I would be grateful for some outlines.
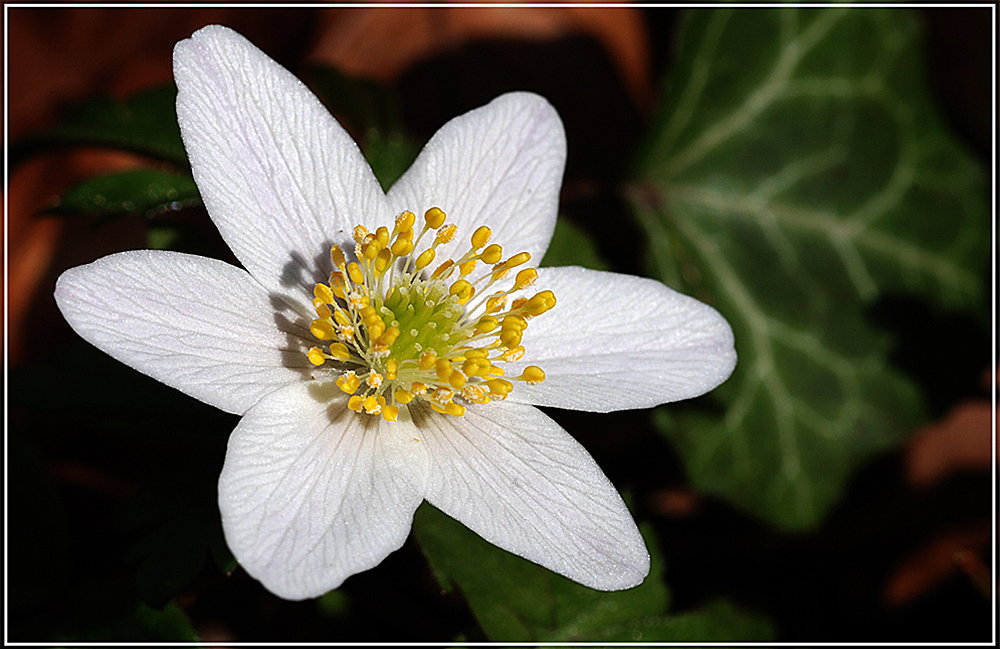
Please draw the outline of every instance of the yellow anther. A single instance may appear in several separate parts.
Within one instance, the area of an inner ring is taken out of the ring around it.
[[[326,320],[331,318],[332,312],[330,308],[327,304],[314,300],[314,304],[317,315],[320,319]]]
[[[361,286],[359,291],[351,291],[347,293],[346,301],[347,301],[352,309],[359,310],[370,304],[370,300],[364,292],[364,286]]]
[[[497,244],[491,244],[486,247],[480,255],[480,257],[484,263],[492,265],[498,263],[502,257],[503,252],[501,246]]]
[[[405,405],[409,403],[413,400],[414,396],[411,392],[406,390],[400,389],[395,392],[394,398],[397,402]]]
[[[351,354],[347,347],[342,343],[337,342],[330,345],[329,349],[330,355],[339,360],[347,360],[351,358]]]
[[[385,226],[381,226],[376,230],[375,237],[378,242],[380,249],[388,246],[390,235],[388,230]]]
[[[476,229],[471,238],[473,249],[478,250],[486,246],[491,235],[491,229],[484,225]]]
[[[529,252],[521,252],[511,257],[494,268],[494,276],[497,277],[501,276],[508,270],[525,263],[530,260],[531,256]]]
[[[433,248],[429,248],[423,252],[416,258],[415,266],[417,270],[421,270],[433,262],[435,255],[435,251]]]
[[[479,348],[473,348],[465,351],[465,356],[470,359],[477,358],[487,358],[489,353],[487,349]]]
[[[435,366],[437,359],[436,354],[433,350],[429,350],[422,353],[419,360],[418,366],[420,370],[428,370]]]
[[[457,232],[457,226],[454,224],[449,224],[440,230],[435,239],[433,245],[437,246],[443,243],[449,243]]]
[[[395,220],[395,230],[399,232],[412,229],[415,221],[415,215],[411,212],[407,210],[402,212]]]
[[[349,398],[347,406],[350,410],[357,412],[361,412],[362,402],[362,397],[358,395],[355,395]]]
[[[500,377],[505,376],[505,372],[503,368],[495,365],[491,365],[489,373],[491,375]]]
[[[543,382],[545,379],[545,374],[543,370],[537,366],[527,366],[524,370],[519,378],[529,384],[537,384]]]
[[[378,397],[371,395],[364,398],[362,404],[366,413],[369,414],[377,414],[381,411],[384,400],[384,397]],[[380,398],[383,402],[383,403],[378,403]]]
[[[373,341],[377,340],[384,334],[385,326],[381,319],[378,319],[370,324],[366,322],[368,329],[369,339]]]
[[[324,320],[317,319],[312,321],[310,328],[312,335],[321,340],[330,340],[337,336],[333,326]]]
[[[381,251],[382,248],[377,240],[371,237],[362,247],[364,257],[369,260],[374,260]]]
[[[379,337],[378,342],[387,346],[392,346],[401,333],[399,327],[391,326],[386,329],[384,333]]]
[[[460,279],[453,283],[449,289],[449,293],[459,297],[459,301],[463,304],[474,295],[474,287],[470,282],[464,279]]]
[[[330,275],[330,285],[335,295],[339,297],[343,297],[343,294],[337,294],[337,288],[342,290],[346,288],[346,279],[342,271],[336,271]]]
[[[502,329],[499,338],[502,344],[509,349],[520,345],[522,337],[522,331],[515,329]]]
[[[470,358],[462,364],[462,372],[469,377],[481,376],[485,375],[490,364],[488,360],[480,358]]]
[[[391,381],[397,379],[398,367],[398,363],[395,359],[391,359],[386,362],[386,379]]]
[[[365,227],[361,225],[357,225],[353,231],[353,237],[355,241],[358,245],[362,244],[369,233]]]
[[[396,421],[398,416],[399,411],[399,407],[395,405],[386,405],[382,410],[382,414],[383,418],[387,421],[392,422]]]
[[[511,311],[517,311],[521,309],[521,308],[529,302],[528,298],[520,297],[521,298],[514,299],[511,304]]]
[[[514,362],[520,359],[524,354],[526,350],[523,346],[515,346],[508,349],[501,354],[500,357],[504,362]],[[500,367],[495,369],[501,369]]]
[[[448,381],[451,386],[456,389],[460,389],[466,384],[467,378],[463,372],[459,371],[453,371],[448,377]]]
[[[485,404],[491,401],[488,391],[477,385],[466,385],[462,390],[462,397],[475,403],[481,404]]]
[[[337,245],[333,245],[331,248],[331,260],[336,268],[343,270],[346,263],[346,259],[342,249]]]
[[[427,386],[420,382],[415,382],[411,384],[410,392],[415,396],[419,396],[425,394],[427,391]]]
[[[437,207],[432,207],[425,212],[424,216],[427,226],[432,229],[437,229],[444,223],[446,216],[444,211]]]
[[[347,271],[352,282],[357,285],[361,285],[364,284],[365,277],[361,268],[356,262],[352,262],[347,265]]]
[[[368,375],[365,380],[365,382],[368,386],[368,387],[376,389],[381,386],[383,381],[383,377],[376,372],[372,371]]]
[[[382,248],[379,252],[374,261],[374,265],[376,272],[380,274],[385,272],[389,266],[392,260],[392,254],[390,250],[386,248]]]
[[[478,319],[475,329],[476,334],[485,334],[495,330],[499,325],[499,321],[495,316],[489,315],[484,315]]]
[[[537,278],[537,271],[532,268],[526,268],[518,272],[515,281],[514,290],[521,290],[534,283]]]
[[[444,413],[455,416],[463,416],[466,410],[464,406],[460,404],[453,402],[448,402],[444,407]]]
[[[353,326],[349,325],[341,325],[336,328],[336,336],[339,340],[344,341],[349,341],[353,339],[355,331]]]
[[[556,303],[556,299],[554,293],[550,290],[546,290],[535,295],[528,301],[525,307],[528,313],[533,316],[538,316],[554,307]]]
[[[451,259],[446,259],[442,264],[437,267],[431,275],[432,279],[440,278],[446,276],[450,274],[450,269],[454,266],[454,261]]]
[[[511,329],[523,331],[527,328],[528,324],[526,320],[522,317],[517,315],[509,315],[504,317],[501,325],[503,329]]]
[[[492,379],[486,382],[486,384],[494,395],[505,396],[511,392],[513,388],[513,384],[507,380],[498,378],[496,379]]]
[[[338,309],[333,316],[336,322],[342,325],[349,325],[353,323],[350,317],[346,312],[341,309]]]
[[[465,277],[473,273],[475,269],[478,262],[475,258],[471,260],[463,263],[459,265],[460,271],[460,277]]]
[[[326,359],[325,355],[321,349],[317,348],[311,348],[307,354],[308,359],[313,365],[318,366],[323,365]]]
[[[315,298],[327,304],[332,304],[334,301],[334,296],[329,286],[325,284],[319,283],[314,286],[314,294]]]
[[[435,371],[438,378],[443,380],[447,380],[453,372],[453,369],[451,363],[448,359],[438,359],[435,364]]]
[[[361,381],[354,371],[349,371],[336,379],[335,383],[337,387],[347,394],[354,394],[360,386]]]
[[[392,243],[391,250],[392,254],[398,257],[403,257],[409,254],[413,249],[413,244],[412,240],[406,239],[400,236]]]
[[[452,400],[454,394],[453,390],[446,388],[436,388],[430,398],[432,402],[437,404],[442,407]]]
[[[494,313],[503,310],[506,303],[506,296],[501,294],[488,298],[486,302],[486,313]]]

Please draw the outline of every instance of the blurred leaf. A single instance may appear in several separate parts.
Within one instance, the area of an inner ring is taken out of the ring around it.
[[[629,198],[648,235],[656,271],[664,281],[714,304],[734,326],[740,360],[733,378],[713,394],[726,404],[725,415],[711,415],[674,407],[657,411],[660,426],[681,450],[692,482],[702,491],[716,493],[787,529],[815,526],[838,497],[853,468],[873,454],[898,442],[921,418],[920,398],[913,382],[893,369],[886,356],[891,342],[866,322],[865,309],[881,296],[904,291],[949,307],[977,307],[981,298],[980,277],[989,247],[984,177],[968,156],[946,133],[922,83],[914,17],[904,9],[838,8],[692,11],[686,18],[663,106]]]
[[[9,370],[9,393],[11,401],[20,407],[44,414],[71,413],[78,419],[93,413],[121,419],[138,419],[149,423],[138,437],[145,438],[151,430],[180,417],[193,421],[204,421],[214,418],[235,423],[235,418],[163,384],[125,365],[82,340],[77,340],[74,344],[64,345],[48,362],[22,365]],[[149,416],[154,409],[158,414],[154,418]],[[53,385],[58,376],[58,390]],[[197,438],[199,432],[192,432],[191,436]],[[65,371],[70,367],[77,371]]]
[[[416,537],[443,588],[461,590],[486,635],[493,641],[631,641],[638,634],[644,639],[680,640],[730,638],[762,638],[770,635],[767,624],[730,608],[719,607],[685,621],[688,616],[666,616],[670,596],[662,579],[663,564],[658,552],[658,543],[649,527],[642,531],[651,555],[651,573],[641,585],[625,591],[603,592],[583,586],[490,544],[461,524],[425,502],[416,512],[414,528]]]
[[[496,641],[564,641],[587,639],[605,627],[618,621],[662,613],[668,604],[668,593],[660,578],[662,567],[648,529],[646,538],[652,559],[650,575],[643,584],[630,590],[608,593],[588,588],[490,544],[460,523],[425,502],[417,511],[414,526],[416,537],[443,587],[461,589],[487,636]]]
[[[72,641],[111,642],[198,642],[199,638],[184,613],[175,603],[171,602],[160,611],[143,604],[138,604],[131,613],[106,626],[87,631],[65,640]]]
[[[686,641],[736,642],[765,641],[774,637],[774,629],[766,618],[744,612],[725,600],[717,600],[699,609],[672,616],[657,616],[631,620],[606,627],[593,641],[671,642]]]
[[[575,265],[598,270],[609,270],[609,266],[601,257],[589,234],[567,219],[559,218],[549,247],[540,265],[546,267],[566,266]]]
[[[227,572],[235,568],[235,562],[225,544],[216,497],[217,463],[206,468],[173,466],[173,474],[164,475],[127,502],[120,513],[120,526],[137,538],[126,558],[135,568],[136,585],[140,598],[152,607],[161,608],[190,585],[203,569],[210,556],[220,570]]]
[[[409,167],[420,151],[420,146],[406,135],[398,97],[390,87],[368,80],[350,78],[333,68],[325,67],[315,67],[309,71],[308,77],[310,86],[327,107],[358,141],[382,188],[387,191]]]
[[[150,217],[200,204],[200,196],[193,179],[190,175],[169,172],[152,169],[135,169],[91,178],[69,189],[49,211],[60,214],[80,214],[112,216],[135,214]]]
[[[127,150],[157,158],[185,168],[188,162],[181,138],[175,110],[176,89],[172,84],[151,89],[141,93],[124,103],[107,98],[97,98],[80,106],[57,127],[18,142],[11,158],[20,158],[40,147],[93,145]]]
[[[362,145],[366,158],[374,171],[384,192],[387,191],[405,172],[415,159],[420,150],[419,146],[399,132],[391,132],[386,134],[376,129],[369,129]]]

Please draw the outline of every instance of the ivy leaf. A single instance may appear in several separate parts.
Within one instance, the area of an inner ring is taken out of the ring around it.
[[[146,155],[186,168],[188,164],[176,117],[176,87],[171,84],[144,91],[124,103],[107,98],[98,98],[81,105],[58,126],[45,132],[19,142],[10,157],[21,159],[37,148],[57,146],[101,146],[127,150]]]
[[[702,491],[719,494],[785,529],[815,526],[837,499],[853,469],[870,456],[899,442],[922,418],[920,397],[914,383],[889,364],[890,339],[866,320],[866,310],[880,297],[905,292],[944,307],[978,307],[989,244],[985,184],[980,170],[944,130],[922,81],[914,15],[900,8],[785,8],[747,10],[715,9],[688,13],[663,106],[629,192],[632,206],[650,238],[651,257],[660,279],[714,304],[734,326],[739,362],[733,377],[713,394],[726,406],[722,415],[672,407],[658,410],[659,427],[679,446],[692,482]]]
[[[658,544],[650,529],[644,529],[643,534],[651,554],[650,576],[640,585],[626,591],[602,592],[583,586],[486,542],[459,522],[425,503],[416,512],[414,527],[416,537],[443,589],[460,589],[485,633],[493,641],[543,642],[604,641],[629,641],[638,636],[668,640],[713,639],[717,637],[765,638],[770,635],[769,627],[761,621],[756,627],[745,622],[745,614],[736,612],[731,617],[720,609],[710,614],[715,617],[691,624],[682,622],[683,618],[666,615],[670,595],[662,579],[663,564],[657,552]]]
[[[49,211],[58,214],[82,214],[106,216],[117,216],[129,214],[137,214],[150,217],[200,204],[200,196],[193,179],[190,175],[145,168],[96,176],[78,184],[67,191]]]

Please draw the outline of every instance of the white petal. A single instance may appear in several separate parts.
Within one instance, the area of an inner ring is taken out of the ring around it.
[[[548,288],[555,292],[557,303],[552,310],[530,321],[522,342],[527,352],[521,361],[507,368],[507,375],[517,376],[528,363],[540,366],[546,374],[546,381],[536,385],[516,384],[510,399],[540,405],[597,412],[650,407],[703,394],[723,382],[735,368],[736,356],[732,331],[725,319],[713,308],[651,279],[572,267],[539,269],[538,289]]]
[[[469,248],[469,238],[479,225],[487,225],[494,231],[491,241],[502,245],[507,256],[526,250],[532,255],[532,266],[539,262],[550,241],[556,220],[559,193],[566,156],[566,146],[563,126],[554,108],[541,96],[519,92],[502,95],[488,104],[449,121],[432,137],[410,169],[389,191],[389,200],[397,212],[408,208],[420,217],[428,207],[439,206],[460,229],[453,243],[438,249],[438,259],[460,255]]]
[[[312,367],[306,358],[308,329],[292,320],[296,314],[276,308],[266,291],[246,271],[217,260],[174,252],[145,250],[120,253],[65,271],[56,282],[55,299],[66,320],[80,336],[120,361],[195,398],[232,413],[243,413],[267,393],[281,386],[308,376]]]
[[[305,85],[238,34],[222,26],[208,26],[175,45],[174,72],[178,87],[177,114],[194,176],[209,213],[234,253],[248,271],[271,291],[290,294],[307,306],[315,283],[326,279],[332,266],[329,260],[330,245],[349,242],[354,225],[391,221],[385,197],[356,144]]]
[[[649,556],[642,539],[622,499],[584,448],[556,423],[532,406],[507,402],[469,407],[464,417],[414,415],[430,451],[433,462],[425,499],[492,543],[590,587],[602,590],[626,589],[641,583],[649,571]]]
[[[348,576],[375,566],[405,541],[412,524],[413,513],[422,500],[428,458],[422,443],[414,442],[414,426],[403,420],[390,425],[379,417],[361,416],[347,409],[343,396],[331,383],[295,384],[268,396],[248,412],[231,436],[219,486],[219,501],[226,541],[241,565],[273,593],[288,599],[313,598],[339,586]]]

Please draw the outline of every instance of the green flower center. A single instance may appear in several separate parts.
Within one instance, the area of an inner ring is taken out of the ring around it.
[[[488,292],[493,286],[531,258],[525,251],[502,260],[502,246],[488,243],[492,232],[483,225],[472,234],[470,249],[457,260],[447,259],[429,272],[439,246],[452,240],[458,230],[454,224],[445,225],[446,213],[434,206],[424,214],[424,225],[414,241],[415,215],[407,210],[397,217],[392,231],[383,225],[373,233],[358,225],[354,232],[356,261],[348,262],[340,246],[332,246],[331,257],[335,267],[328,284],[316,284],[313,303],[317,316],[309,329],[319,341],[333,341],[309,350],[308,359],[318,367],[328,362],[342,372],[335,383],[348,396],[349,409],[395,421],[401,408],[417,400],[425,400],[435,412],[464,416],[467,403],[483,404],[508,397],[514,382],[540,383],[546,376],[538,366],[528,366],[518,377],[506,377],[502,364],[520,359],[525,351],[520,341],[529,319],[550,310],[556,302],[553,292],[544,290],[531,297],[508,298],[534,283],[538,274],[532,267],[519,270],[510,288]],[[429,232],[435,232],[433,242],[417,254],[416,250]],[[489,267],[485,272],[475,273],[480,262]]]

